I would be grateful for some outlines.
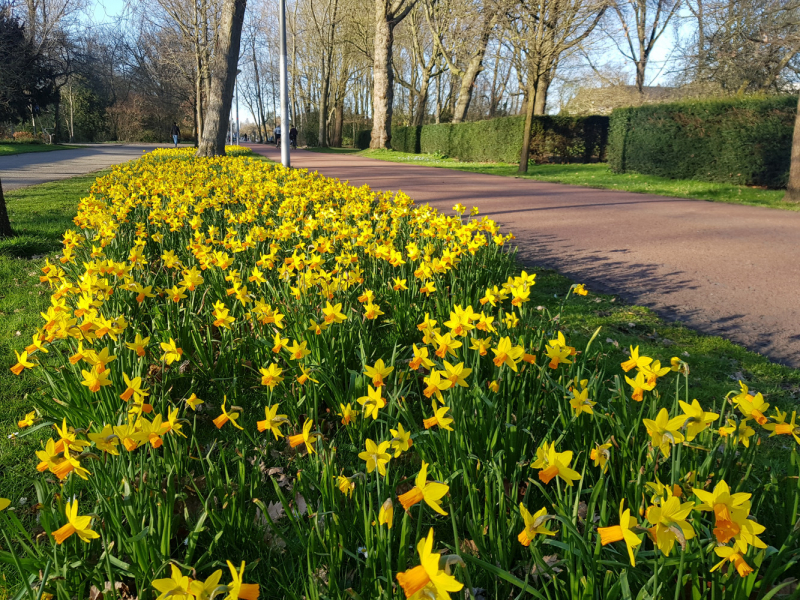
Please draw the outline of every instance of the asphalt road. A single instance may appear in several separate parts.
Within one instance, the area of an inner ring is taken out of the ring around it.
[[[79,148],[46,152],[26,153],[0,157],[0,179],[5,191],[85,174],[102,169],[140,157],[142,153],[158,147],[169,147],[164,144],[94,144]]]
[[[416,200],[447,212],[459,201],[468,208],[474,206],[515,234],[521,260],[527,264],[553,268],[575,280],[597,290],[617,294],[631,302],[652,308],[660,315],[706,333],[722,336],[783,364],[800,368],[800,213],[773,209],[594,189],[373,160],[355,156],[292,151],[292,166],[308,169],[358,185],[368,184],[375,190],[401,190]],[[253,149],[279,163],[279,151],[272,146],[250,145]]]

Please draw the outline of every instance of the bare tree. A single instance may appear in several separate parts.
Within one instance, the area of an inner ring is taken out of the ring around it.
[[[222,10],[222,16],[216,42],[214,57],[211,73],[211,87],[209,99],[208,114],[204,124],[203,133],[196,156],[212,156],[225,155],[225,141],[238,65],[242,29],[247,0],[225,0]]]
[[[623,41],[619,43],[615,40],[619,50],[626,58],[634,63],[636,74],[636,86],[641,94],[645,85],[645,79],[647,66],[656,43],[665,31],[681,5],[681,0],[615,0],[612,5],[619,22],[622,32]]]
[[[444,47],[443,32],[445,28],[439,15],[444,14],[446,20],[453,11],[451,3],[440,3],[435,0],[427,0],[425,4],[426,16],[433,35],[433,38],[451,73],[460,79],[460,85],[454,108],[452,123],[459,123],[465,120],[475,85],[475,81],[483,69],[483,60],[493,31],[498,22],[500,10],[500,5],[492,0],[488,0],[480,5],[469,6],[464,18],[474,25],[469,28],[475,32],[473,36],[464,36],[462,30],[458,32],[460,39],[452,41],[449,53]],[[457,63],[453,50],[456,46],[464,48],[468,46],[461,68]]]

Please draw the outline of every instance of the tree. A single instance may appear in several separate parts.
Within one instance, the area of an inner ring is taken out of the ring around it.
[[[391,148],[391,134],[394,88],[394,78],[392,57],[394,29],[409,13],[414,6],[417,0],[375,0],[375,30],[373,46],[373,126],[371,136],[370,149]]]
[[[798,98],[798,106],[795,123],[791,156],[791,162],[789,179],[786,193],[784,199],[786,201],[800,203],[800,95]]]
[[[548,90],[563,55],[578,47],[597,27],[607,8],[606,0],[538,0],[538,2],[521,8],[519,22],[521,29],[518,34],[523,38],[527,70],[526,118],[523,133],[523,141],[518,172],[522,174],[527,172],[532,123],[534,114],[544,114]]]
[[[2,182],[0,179],[0,238],[9,237],[14,236],[9,219],[6,205],[2,187]]]
[[[677,12],[681,4],[681,0],[615,0],[612,5],[621,27],[623,40],[622,45],[617,44],[618,49],[626,58],[634,63],[636,74],[636,86],[641,94],[645,85],[645,76],[649,60],[656,43],[667,28],[670,22]],[[627,49],[622,48],[626,45]]]
[[[225,0],[222,10],[222,16],[216,42],[211,77],[211,85],[207,118],[205,120],[202,138],[196,156],[225,156],[225,143],[238,65],[242,30],[247,0]]]
[[[492,33],[498,21],[500,5],[491,0],[483,5],[469,7],[466,19],[477,24],[474,36],[463,36],[463,32],[459,31],[462,37],[455,45],[469,45],[465,60],[461,67],[456,64],[457,60],[444,48],[442,30],[442,26],[435,18],[435,12],[451,13],[453,9],[450,5],[439,6],[435,0],[427,0],[425,4],[426,16],[432,32],[434,41],[439,51],[444,58],[451,73],[460,79],[459,91],[455,104],[452,122],[459,123],[464,121],[471,101],[476,79],[483,69],[483,61]]]
[[[26,34],[25,28],[6,10],[0,10],[0,121],[15,119],[24,119],[39,107],[44,107],[55,99],[56,95],[53,85],[54,74],[38,52],[34,44]]]

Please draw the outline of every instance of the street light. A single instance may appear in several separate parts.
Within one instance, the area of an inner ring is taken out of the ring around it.
[[[280,0],[280,86],[281,140],[281,162],[284,167],[290,167],[290,161],[288,125],[288,87],[287,64],[286,21],[286,0]]]

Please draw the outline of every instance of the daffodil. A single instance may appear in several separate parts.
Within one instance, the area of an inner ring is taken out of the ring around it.
[[[519,508],[524,521],[525,527],[518,536],[518,541],[524,546],[529,546],[534,539],[536,535],[553,536],[559,532],[551,530],[546,526],[547,520],[555,518],[547,514],[547,509],[544,507],[532,515],[521,502]]]
[[[440,568],[440,554],[433,551],[433,528],[431,528],[427,537],[420,540],[417,546],[421,564],[407,571],[397,573],[396,578],[407,599],[420,600],[424,598],[431,598],[435,600],[450,600],[450,592],[459,592],[464,586],[451,575]]]
[[[65,503],[65,513],[68,523],[52,533],[58,545],[60,545],[73,534],[77,534],[82,541],[88,543],[92,540],[100,537],[98,533],[90,529],[92,516],[78,516],[78,503],[75,499],[74,501]]]
[[[195,393],[192,393],[190,397],[185,400],[186,404],[195,412],[199,405],[204,403],[203,399],[198,398]]]
[[[374,366],[364,365],[364,374],[368,377],[372,379],[372,385],[376,388],[386,385],[385,378],[394,370],[394,366],[386,366],[382,359],[378,359]]]
[[[718,569],[727,562],[732,562],[739,576],[744,578],[753,573],[753,568],[749,566],[742,555],[736,548],[723,546],[714,548],[714,552],[723,560],[711,568],[710,571],[712,572]]]
[[[610,458],[610,450],[613,444],[609,443],[602,444],[596,444],[594,448],[591,451],[590,456],[590,460],[594,461],[594,467],[600,467],[603,472],[606,472],[608,467],[607,463]]]
[[[509,337],[505,336],[499,340],[496,348],[491,349],[495,356],[493,360],[494,364],[498,367],[507,366],[516,372],[518,363],[524,353],[524,348],[521,346],[513,346]]]
[[[379,510],[378,519],[378,524],[381,525],[386,524],[388,529],[391,529],[393,525],[394,507],[392,499],[388,498],[382,505]]]
[[[315,452],[314,445],[317,435],[310,432],[313,426],[313,419],[306,419],[303,428],[302,433],[294,435],[288,437],[288,440],[290,447],[294,448],[304,443],[309,454],[313,454]]]
[[[666,408],[662,408],[659,412],[655,420],[647,419],[643,419],[643,422],[651,439],[652,447],[660,449],[665,458],[670,456],[671,445],[679,444],[684,441],[683,435],[678,431],[683,425],[686,418],[681,416],[670,419]]]
[[[366,450],[358,455],[362,460],[366,461],[367,472],[371,473],[377,468],[381,476],[386,476],[386,466],[392,457],[387,451],[390,446],[390,442],[386,441],[382,442],[378,445],[370,439],[365,440]]]
[[[227,398],[225,395],[221,408],[222,414],[215,418],[213,422],[218,429],[221,429],[229,420],[235,428],[242,430],[244,429],[236,422],[240,415],[238,407],[231,407],[231,412],[226,411],[226,406]]]
[[[341,420],[342,424],[346,426],[349,425],[352,420],[355,416],[355,412],[349,402],[346,406],[340,403],[340,410],[339,414],[342,418]]]
[[[156,600],[192,600],[195,596],[190,591],[190,578],[182,574],[179,568],[171,563],[171,577],[155,580],[150,585],[160,593]]]
[[[110,374],[108,370],[98,371],[98,367],[96,364],[90,371],[82,370],[83,379],[80,384],[86,386],[91,392],[96,393],[103,387],[112,385],[112,382],[109,377]]]
[[[560,477],[568,486],[572,486],[573,482],[581,479],[581,475],[569,467],[573,457],[573,451],[556,452],[555,442],[549,444],[546,442],[536,450],[536,460],[531,464],[532,468],[540,469],[538,476],[541,481],[547,484],[556,476]]]
[[[27,413],[25,417],[17,422],[18,428],[23,429],[31,426],[34,424],[36,417],[36,411],[32,411]]]
[[[620,364],[622,368],[626,373],[635,368],[640,368],[648,365],[652,362],[652,358],[645,356],[639,356],[639,346],[634,347],[630,346],[630,359]]]
[[[268,430],[272,432],[276,440],[283,436],[279,428],[280,426],[289,422],[286,414],[276,414],[279,409],[279,404],[276,404],[270,407],[265,407],[265,420],[259,421],[257,423],[258,432],[263,432]]]
[[[643,371],[638,371],[634,380],[625,375],[626,382],[633,388],[631,398],[640,403],[643,399],[643,395],[645,391],[650,391],[655,388],[655,381],[651,381]]]
[[[161,357],[161,360],[166,362],[169,365],[178,360],[180,360],[183,354],[183,350],[177,347],[176,343],[171,337],[169,342],[161,342],[160,346],[164,353]]]
[[[442,379],[440,371],[431,371],[430,375],[422,379],[427,384],[423,391],[425,397],[430,398],[435,395],[440,402],[444,403],[444,400],[441,391],[446,390],[451,388],[453,384],[449,379]]]
[[[473,370],[470,368],[465,368],[463,361],[454,366],[444,359],[443,364],[446,370],[441,373],[445,379],[451,382],[451,387],[455,388],[456,386],[465,387],[469,387],[469,385],[466,381],[466,377],[468,377]]]
[[[434,415],[433,417],[424,419],[423,424],[426,430],[434,426],[437,426],[448,431],[454,431],[450,425],[454,420],[454,419],[447,417],[446,413],[449,411],[449,407],[445,406],[441,407],[437,407],[435,400],[432,403]]]
[[[238,572],[230,561],[226,561],[232,577],[232,582],[228,586],[228,594],[224,600],[235,600],[239,599],[248,600],[257,600],[259,596],[260,592],[259,584],[249,584],[243,583],[243,579],[245,567],[245,561],[242,561]]]
[[[686,419],[684,424],[686,428],[686,441],[691,442],[697,435],[708,427],[713,422],[719,418],[718,414],[704,411],[697,400],[695,398],[691,405],[682,401],[678,401],[684,413]]]
[[[86,435],[95,445],[100,450],[116,456],[120,454],[117,448],[120,441],[118,436],[114,434],[112,426],[107,424],[103,428],[99,433],[90,433]]]
[[[677,496],[671,496],[660,505],[648,507],[645,518],[653,525],[648,531],[653,542],[665,555],[669,555],[676,541],[683,547],[687,541],[695,537],[694,529],[686,520],[695,505],[691,502],[681,503]]]
[[[597,403],[588,398],[588,389],[584,389],[580,391],[573,390],[573,396],[570,400],[570,406],[575,412],[575,417],[579,417],[582,413],[593,414],[593,408]]]
[[[413,444],[413,440],[411,438],[411,433],[406,431],[401,423],[398,422],[397,429],[390,429],[390,432],[393,437],[390,441],[391,446],[395,452],[394,457],[397,458],[404,452],[408,451]]]
[[[259,371],[262,376],[260,385],[267,386],[272,390],[283,381],[283,377],[280,377],[283,371],[277,364],[273,363],[267,368],[260,368]]]
[[[623,510],[624,506],[624,499],[620,501],[619,514],[620,525],[598,528],[602,546],[619,541],[624,541],[626,545],[630,560],[631,566],[635,566],[634,549],[643,542],[633,530],[638,524],[638,520],[630,514],[630,509]]]
[[[377,419],[380,409],[386,406],[386,401],[382,396],[381,387],[374,388],[370,385],[368,385],[368,395],[357,398],[357,402],[364,408],[364,413],[365,417],[372,416],[373,419]]]
[[[427,480],[428,463],[422,460],[422,465],[416,478],[414,487],[407,492],[399,496],[399,500],[406,511],[412,506],[422,501],[429,505],[433,510],[442,515],[448,515],[441,507],[441,499],[449,490],[449,486],[443,483]]]
[[[35,367],[36,364],[28,360],[28,352],[24,351],[21,353],[15,351],[17,359],[17,363],[11,367],[11,371],[16,375],[20,375],[25,368],[31,369]]]

